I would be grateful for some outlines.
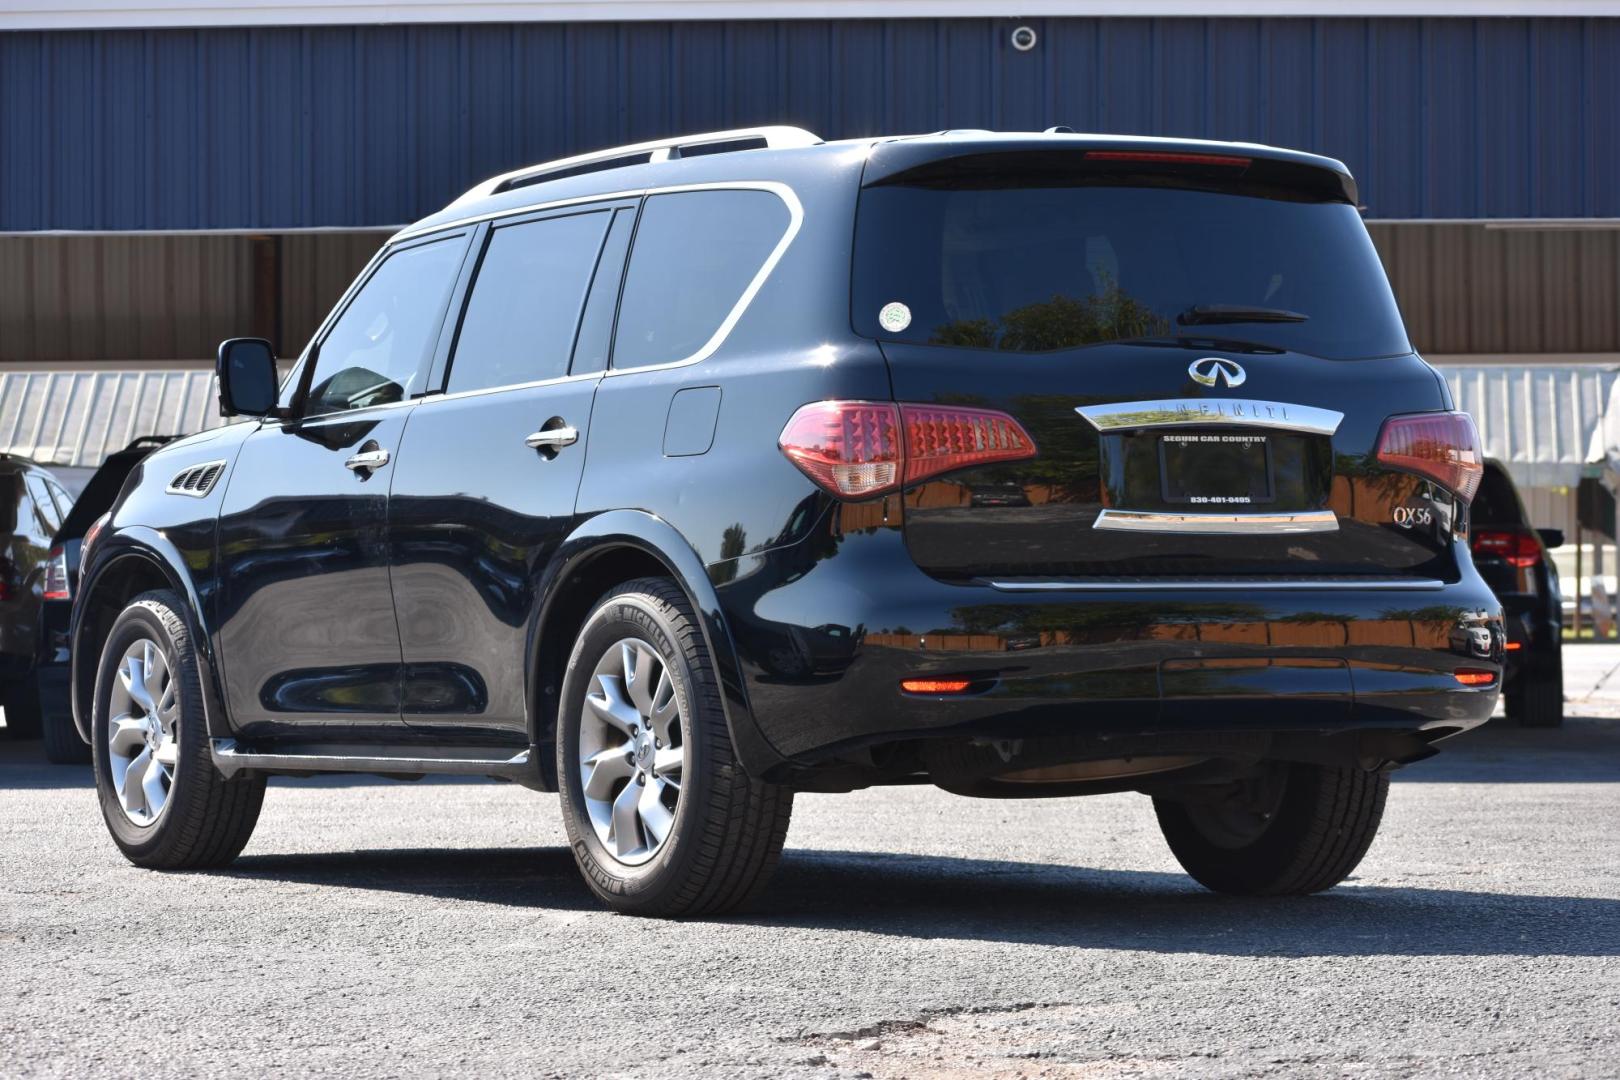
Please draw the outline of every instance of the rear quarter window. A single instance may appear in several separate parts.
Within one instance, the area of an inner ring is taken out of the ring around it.
[[[740,189],[675,192],[648,197],[635,230],[619,313],[612,366],[619,369],[675,363],[702,355],[717,340],[754,282],[762,276],[791,224],[791,213],[781,197],[767,190]]]

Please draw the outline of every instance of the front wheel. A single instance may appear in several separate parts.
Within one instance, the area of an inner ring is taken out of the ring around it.
[[[133,864],[154,869],[215,868],[230,863],[248,842],[260,812],[265,786],[263,777],[224,778],[212,764],[196,655],[178,594],[161,589],[136,596],[114,622],[104,644],[93,697],[92,747],[96,782],[102,813],[115,843]]]
[[[719,684],[690,603],[681,589],[668,578],[646,578],[627,583],[606,594],[580,631],[564,679],[556,745],[562,810],[570,844],[590,889],[610,907],[630,913],[671,916],[721,913],[745,905],[763,889],[780,855],[791,815],[792,791],[750,779],[737,764],[721,702]]]
[[[1389,787],[1389,776],[1352,767],[1332,767],[1295,763],[1270,763],[1258,777],[1208,791],[1195,798],[1173,800],[1158,797],[1153,801],[1161,829],[1175,857],[1192,877],[1215,892],[1243,895],[1303,895],[1328,889],[1344,880],[1361,861],[1378,830]]]

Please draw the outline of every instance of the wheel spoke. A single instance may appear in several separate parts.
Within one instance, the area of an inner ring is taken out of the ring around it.
[[[679,775],[682,770],[684,759],[684,753],[681,747],[666,747],[656,751],[654,755],[653,770],[661,777],[667,778],[671,775]]]
[[[167,798],[167,787],[165,786],[167,775],[162,766],[154,759],[149,765],[142,779],[141,785],[147,810],[153,816],[160,812]]]
[[[621,857],[631,854],[643,846],[639,826],[640,819],[637,810],[637,800],[643,789],[632,783],[627,785],[613,803],[612,818],[612,840],[615,853]]]
[[[631,777],[635,769],[626,756],[630,753],[629,744],[617,747],[611,747],[598,752],[582,763],[582,773],[584,777],[584,793],[588,798],[606,800],[612,796],[614,783]]]
[[[129,656],[119,670],[119,677],[125,691],[146,716],[155,712],[155,705],[146,687],[144,660],[136,656]]]
[[[143,660],[143,683],[150,706],[148,711],[155,714],[160,711],[158,703],[163,700],[168,681],[168,671],[165,659],[154,643],[148,640],[145,644]]]
[[[633,642],[627,641],[621,645],[622,661],[624,665],[626,691],[640,716],[650,718],[653,710],[654,671],[661,667],[657,658],[646,645],[638,641]]]
[[[109,748],[112,754],[122,757],[130,757],[139,746],[143,745],[147,730],[146,721],[124,715],[110,719]]]
[[[601,694],[587,696],[586,701],[588,707],[597,718],[628,736],[640,725],[640,717],[625,696],[622,682],[618,677],[600,673],[597,678]]]
[[[649,838],[650,846],[661,844],[668,834],[673,824],[673,815],[663,803],[660,796],[665,784],[660,780],[654,777],[641,791],[638,807],[639,816]]]
[[[122,785],[118,793],[124,809],[133,815],[146,809],[143,786],[146,774],[151,766],[151,759],[149,751],[143,748],[139,754],[130,762],[122,778]]]
[[[165,738],[153,755],[154,760],[171,772],[177,763],[179,754],[177,740],[170,738]]]
[[[653,695],[653,706],[651,712],[651,721],[655,732],[662,741],[667,744],[673,742],[673,726],[679,716],[678,701],[673,681],[666,666],[661,672],[656,691]]]

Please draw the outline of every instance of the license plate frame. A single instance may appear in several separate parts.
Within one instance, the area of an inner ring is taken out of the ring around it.
[[[1199,431],[1164,432],[1159,436],[1157,449],[1161,496],[1166,504],[1203,507],[1212,509],[1268,505],[1276,500],[1273,446],[1268,433],[1249,431]]]

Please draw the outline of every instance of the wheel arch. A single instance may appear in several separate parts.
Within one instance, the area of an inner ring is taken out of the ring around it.
[[[536,615],[531,624],[528,652],[527,692],[530,705],[530,737],[546,783],[555,788],[554,744],[561,683],[578,631],[602,595],[616,585],[640,576],[669,576],[682,588],[697,614],[702,636],[716,667],[727,724],[739,762],[749,774],[757,777],[783,760],[758,731],[746,696],[737,654],[716,593],[699,556],[682,535],[664,520],[646,511],[616,510],[591,517],[577,526],[550,563],[540,585]]]
[[[229,735],[212,647],[202,615],[201,599],[182,554],[156,530],[134,526],[103,538],[97,546],[93,563],[87,567],[74,605],[70,629],[70,696],[75,727],[88,743],[91,738],[92,702],[102,645],[116,618],[133,597],[156,588],[177,592],[184,604],[179,614],[190,632],[199,666],[207,729],[214,738]]]

